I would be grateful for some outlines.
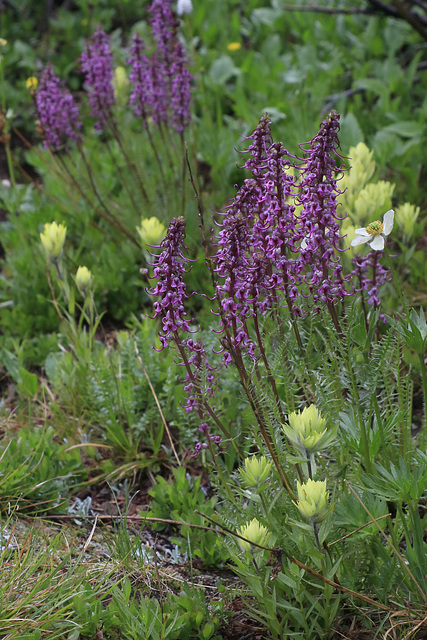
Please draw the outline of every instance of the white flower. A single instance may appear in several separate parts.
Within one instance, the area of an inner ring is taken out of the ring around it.
[[[383,250],[385,245],[384,239],[392,232],[394,217],[394,211],[391,209],[384,214],[382,223],[378,220],[371,223],[365,228],[360,228],[355,230],[357,237],[352,240],[351,246],[357,246],[364,243],[368,243],[371,248],[377,251]]]
[[[192,4],[192,0],[177,0],[177,4],[176,11],[178,15],[188,14],[192,12],[193,8]]]

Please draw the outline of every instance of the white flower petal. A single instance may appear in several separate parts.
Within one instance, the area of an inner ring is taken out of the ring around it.
[[[355,233],[362,236],[369,237],[372,235],[368,233],[370,232],[367,232],[366,228],[357,228],[359,229],[355,229]]]
[[[176,11],[178,15],[188,14],[192,12],[193,8],[191,0],[178,0],[177,4]]]
[[[350,246],[357,246],[368,242],[372,236],[368,234],[367,237],[357,236],[359,237],[354,238],[350,244]]]
[[[369,243],[369,246],[374,250],[375,250],[379,251],[384,249],[385,241],[384,243],[384,238],[380,235],[373,237],[373,241]]]
[[[383,233],[385,236],[389,235],[392,230],[393,226],[394,218],[394,210],[389,210],[384,214],[383,221]]]

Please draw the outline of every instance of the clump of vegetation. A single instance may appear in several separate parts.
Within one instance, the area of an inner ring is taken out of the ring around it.
[[[328,4],[326,12],[314,13],[298,1],[294,8],[260,1],[194,4],[189,0],[122,3],[51,3],[46,7],[22,0],[18,22],[14,2],[4,2],[0,48],[0,125],[4,159],[0,185],[1,217],[0,339],[2,399],[0,405],[0,639],[209,638],[249,637],[325,639],[346,635],[350,626],[371,637],[415,638],[422,633],[427,599],[425,530],[427,404],[423,148],[426,115],[423,64],[425,31],[423,3],[407,3],[404,9]]]

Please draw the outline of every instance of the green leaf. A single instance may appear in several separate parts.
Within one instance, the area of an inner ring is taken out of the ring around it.
[[[341,146],[344,150],[348,150],[352,146],[356,147],[359,142],[364,141],[364,134],[362,129],[357,118],[353,113],[349,112],[342,118],[341,123],[341,132],[340,134]]]
[[[286,589],[287,588],[288,588],[292,590],[296,590],[297,588],[297,582],[291,577],[285,574],[281,571],[280,571],[277,576],[275,580],[276,584],[277,583]]]
[[[272,28],[276,20],[281,15],[281,11],[277,9],[266,7],[261,7],[263,8],[254,9],[252,13],[252,18],[254,22],[265,25]]]
[[[417,137],[421,136],[423,131],[423,127],[420,123],[413,121],[399,121],[401,122],[394,123],[383,128],[382,131],[393,133],[398,135],[404,138],[408,138]]]
[[[378,78],[365,78],[356,80],[354,84],[356,88],[364,89],[372,92],[378,95],[382,95],[387,89],[384,83]]]
[[[68,304],[68,310],[71,315],[74,315],[75,309],[75,289],[76,288],[72,287],[70,288],[70,292]]]
[[[395,134],[387,129],[382,129],[375,134],[373,146],[377,156],[383,161],[390,160],[390,158],[401,155],[402,140]]]
[[[203,628],[202,631],[202,635],[205,640],[209,640],[214,632],[215,628],[213,624],[209,622],[207,622]]]
[[[27,398],[32,400],[37,393],[39,386],[37,375],[28,371],[24,368],[20,368],[19,372],[21,379],[19,386],[20,392]]]
[[[230,57],[226,55],[222,55],[213,63],[210,70],[209,75],[213,83],[217,85],[224,85],[228,81],[234,77],[240,74],[240,70],[235,66],[233,61]]]
[[[414,309],[411,309],[409,320],[400,316],[399,316],[397,320],[393,318],[388,318],[389,321],[403,337],[407,346],[418,354],[423,354],[426,346],[427,338],[427,325],[423,309],[421,308],[418,316]]]

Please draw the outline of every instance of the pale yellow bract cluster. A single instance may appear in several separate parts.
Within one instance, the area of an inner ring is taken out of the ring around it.
[[[330,445],[336,436],[336,429],[326,429],[326,419],[322,417],[316,406],[312,404],[301,411],[295,412],[291,412],[288,417],[288,423],[282,426],[284,432],[289,441],[293,443],[304,455],[310,455],[321,450]]]
[[[240,473],[245,483],[250,487],[255,488],[265,483],[270,473],[272,465],[272,462],[267,460],[268,459],[264,456],[259,457],[253,456],[250,458],[246,458],[244,462],[244,469],[240,468]]]
[[[373,157],[373,151],[369,149],[365,143],[361,142],[355,147],[351,147],[349,152],[351,168],[343,173],[339,182],[339,188],[344,192],[337,197],[337,202],[341,205],[338,209],[338,214],[343,217],[347,215],[342,224],[341,233],[345,236],[343,240],[344,248],[348,248],[355,236],[357,228],[366,227],[373,221],[380,219],[385,211],[392,210],[392,198],[396,186],[390,182],[382,180],[371,182],[376,166]],[[397,227],[402,230],[407,239],[413,234],[414,226],[419,214],[419,207],[406,203],[395,208],[395,219]],[[359,250],[359,245],[352,245],[351,257]]]
[[[61,255],[65,241],[67,231],[67,227],[54,221],[51,223],[45,223],[43,232],[40,235],[41,242],[46,254],[47,259],[50,261],[56,261]],[[79,266],[74,277],[77,287],[84,296],[92,283],[92,272],[85,266]]]
[[[143,219],[141,221],[141,225],[138,227],[136,227],[138,234],[143,245],[158,245],[163,238],[166,230],[165,226],[161,223],[157,217],[153,216],[152,217]]]
[[[319,523],[324,519],[330,510],[329,503],[329,493],[326,489],[326,480],[322,481],[317,481],[310,479],[302,484],[297,482],[298,501],[295,503],[302,516],[308,519],[313,523]]]
[[[126,70],[123,66],[117,66],[114,72],[113,82],[114,93],[115,99],[119,101],[126,100],[127,92],[127,88],[129,84],[129,79],[127,75]]]
[[[65,240],[67,229],[65,225],[54,222],[44,224],[44,231],[40,235],[41,241],[47,256],[50,259],[54,259],[58,258],[62,251]]]
[[[338,201],[341,202],[346,209],[351,207],[361,190],[365,187],[372,177],[375,171],[375,162],[373,159],[373,153],[362,141],[355,147],[350,147],[349,153],[351,166],[350,170],[343,173],[338,187],[345,193],[339,196]]]
[[[414,226],[418,218],[420,211],[420,207],[410,203],[404,203],[403,205],[399,205],[395,210],[395,218],[397,226],[402,230],[404,235],[408,238],[413,234]]]
[[[91,282],[92,278],[92,274],[90,270],[85,266],[79,266],[76,273],[75,277],[75,281],[77,286],[82,293],[85,293],[89,286]]]
[[[246,540],[238,539],[239,544],[242,549],[251,553],[256,553],[263,550],[254,546],[254,544],[263,546],[267,546],[267,542],[271,534],[266,527],[260,524],[258,520],[255,518],[238,529],[237,533]]]

